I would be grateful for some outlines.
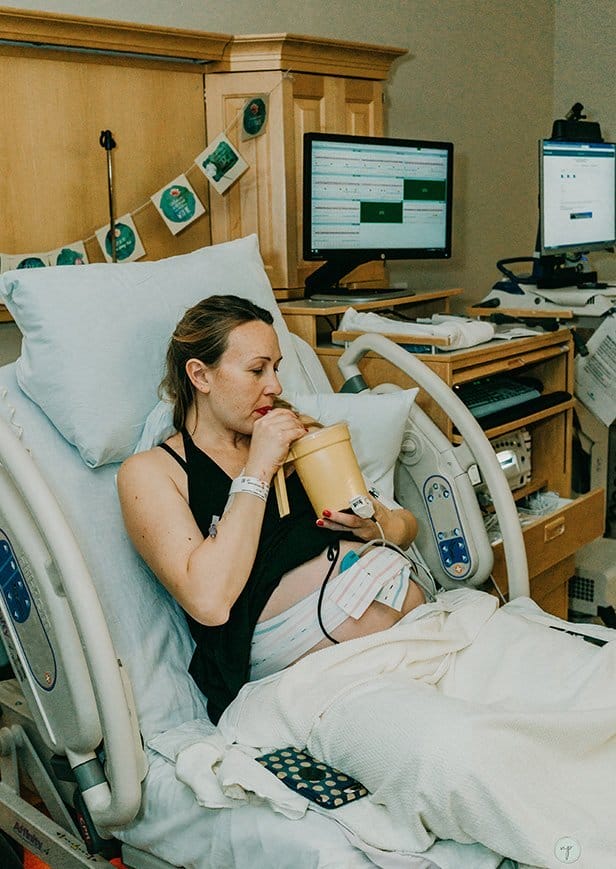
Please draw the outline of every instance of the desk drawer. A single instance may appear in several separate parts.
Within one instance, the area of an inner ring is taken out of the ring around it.
[[[575,572],[575,553],[582,546],[603,535],[605,526],[604,490],[597,489],[568,503],[559,509],[525,527],[523,533],[526,552],[519,555],[528,559],[531,597],[546,611],[558,617],[566,619],[568,615],[568,581]],[[508,587],[502,542],[493,545],[495,559],[493,571],[494,578],[503,594],[508,594]]]
[[[524,528],[523,532],[530,577],[537,576],[573,554],[584,545],[603,535],[605,526],[604,489],[597,489],[570,502],[553,513],[542,517]],[[495,562],[494,569],[496,575],[504,576],[505,572],[503,547],[500,541],[494,545]]]

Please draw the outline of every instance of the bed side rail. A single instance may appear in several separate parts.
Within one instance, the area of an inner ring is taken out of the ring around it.
[[[93,821],[98,829],[120,827],[130,822],[139,810],[145,765],[134,706],[125,675],[115,653],[103,613],[89,571],[68,524],[33,459],[9,425],[0,416],[0,625],[13,669],[44,741],[52,751],[67,756]]]

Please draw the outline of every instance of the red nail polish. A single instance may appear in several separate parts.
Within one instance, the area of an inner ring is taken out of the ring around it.
[[[322,511],[322,515],[327,518],[331,517],[331,511],[325,509]]]
[[[318,519],[316,522],[317,526],[321,526],[320,527],[324,526],[324,522],[322,519]]]

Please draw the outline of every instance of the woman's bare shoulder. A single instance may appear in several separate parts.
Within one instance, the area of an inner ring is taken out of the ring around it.
[[[122,463],[118,473],[118,482],[138,479],[152,473],[169,476],[175,467],[179,468],[177,461],[165,450],[157,446],[130,456]],[[184,459],[184,452],[181,437],[177,441],[178,436],[174,436],[165,442],[177,454],[179,458]]]

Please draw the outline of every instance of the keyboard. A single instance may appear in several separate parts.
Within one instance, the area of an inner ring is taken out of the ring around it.
[[[416,295],[412,290],[368,289],[355,292],[335,291],[313,294],[306,302],[322,305],[346,304],[347,305],[384,300],[393,300]]]
[[[556,392],[545,393],[516,405],[512,405],[508,407],[480,418],[478,422],[483,430],[487,430],[516,421],[522,416],[529,416],[571,400],[572,395],[565,391],[554,391]]]
[[[478,379],[454,386],[454,390],[458,396],[466,405],[475,418],[479,419],[540,397],[543,387],[541,381],[535,378],[526,377],[512,378],[495,376]]]

